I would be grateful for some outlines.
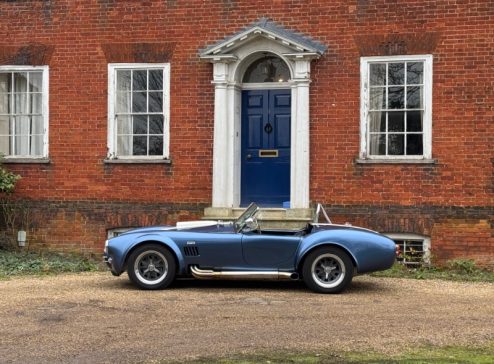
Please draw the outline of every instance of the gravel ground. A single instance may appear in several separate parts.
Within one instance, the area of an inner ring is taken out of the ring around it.
[[[375,350],[387,353],[395,353],[416,345],[459,345],[482,344],[494,339],[494,283],[467,283],[363,277],[356,277],[350,289],[340,295],[320,295],[309,292],[299,282],[228,282],[180,281],[168,290],[150,292],[135,290],[125,275],[116,278],[107,273],[87,273],[85,274],[18,278],[0,282],[0,362],[33,363],[130,363],[169,359],[178,360],[200,356],[212,356],[270,350],[317,351]]]

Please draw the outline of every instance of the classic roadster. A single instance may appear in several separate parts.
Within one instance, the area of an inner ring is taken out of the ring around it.
[[[173,226],[148,227],[131,230],[105,242],[104,259],[113,274],[118,276],[126,270],[131,281],[140,288],[149,290],[165,288],[171,284],[176,277],[193,277],[199,279],[303,280],[312,291],[323,293],[337,293],[343,291],[350,283],[354,275],[388,269],[393,265],[396,257],[396,245],[392,240],[373,231],[348,225],[332,224],[322,206],[318,205],[315,220],[304,228],[299,230],[260,229],[256,217],[260,208],[252,203],[235,222],[209,221],[180,222]],[[326,217],[327,223],[319,223],[319,214]]]

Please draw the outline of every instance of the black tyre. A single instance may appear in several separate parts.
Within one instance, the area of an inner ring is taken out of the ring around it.
[[[149,244],[139,247],[131,253],[128,260],[127,271],[130,280],[137,286],[142,289],[150,290],[161,289],[165,288],[171,284],[175,277],[176,271],[176,264],[173,255],[165,248],[157,244]]]
[[[321,247],[310,253],[305,260],[302,269],[303,279],[306,285],[312,290],[319,293],[338,293],[343,291],[350,283],[353,277],[353,264],[351,258],[343,250],[333,247]]]

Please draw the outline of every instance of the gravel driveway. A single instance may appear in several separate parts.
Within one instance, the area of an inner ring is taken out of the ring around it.
[[[494,284],[376,278],[364,276],[355,278],[351,288],[342,295],[320,295],[309,292],[299,282],[223,282],[179,281],[169,290],[151,292],[135,290],[124,275],[116,279],[108,273],[83,274],[33,278],[29,277],[0,281],[0,362],[66,363],[137,362],[164,359],[178,359],[264,350],[320,350],[335,351],[371,349],[391,353],[416,345],[481,344],[494,339]]]

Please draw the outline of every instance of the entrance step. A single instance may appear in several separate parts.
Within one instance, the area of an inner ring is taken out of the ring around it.
[[[312,221],[314,213],[313,209],[296,209],[274,208],[261,208],[257,216],[261,228],[297,229],[305,227],[308,222]],[[203,219],[210,220],[215,220],[232,221],[237,219],[242,214],[245,209],[243,208],[221,208],[209,207],[205,209]]]

